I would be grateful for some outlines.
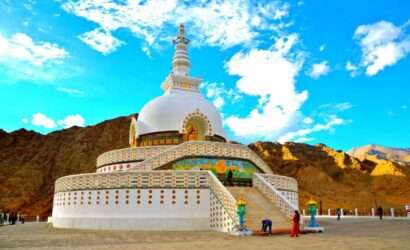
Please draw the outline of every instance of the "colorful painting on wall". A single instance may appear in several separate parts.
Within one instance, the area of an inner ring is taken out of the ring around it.
[[[212,171],[218,178],[223,179],[228,175],[229,170],[231,170],[233,175],[233,180],[251,180],[253,173],[257,173],[260,172],[256,166],[250,162],[242,160],[236,159],[227,159],[205,158],[191,158],[185,159],[173,163],[171,168],[174,170],[205,170]]]

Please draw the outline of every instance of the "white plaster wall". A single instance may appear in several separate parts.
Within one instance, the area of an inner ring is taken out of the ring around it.
[[[56,193],[54,197],[53,214],[52,222],[55,227],[70,228],[107,229],[162,230],[209,230],[210,193],[209,189],[102,189],[101,190],[73,191]]]

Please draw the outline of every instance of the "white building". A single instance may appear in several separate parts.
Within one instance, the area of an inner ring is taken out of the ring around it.
[[[151,230],[212,230],[228,232],[239,222],[236,213],[236,199],[239,195],[249,203],[248,224],[257,223],[268,214],[256,214],[258,202],[255,197],[260,194],[263,199],[277,207],[278,216],[289,216],[298,206],[297,182],[292,178],[274,175],[267,164],[246,146],[229,142],[223,127],[219,110],[206,100],[198,90],[201,79],[188,75],[191,64],[187,51],[188,40],[185,36],[182,24],[177,37],[174,41],[176,48],[172,63],[172,71],[162,84],[164,94],[147,103],[142,109],[137,119],[132,117],[130,128],[130,147],[106,152],[98,157],[96,173],[66,176],[56,180],[52,216],[50,220],[56,228]],[[224,183],[235,187],[225,188]],[[231,178],[227,178],[229,172],[233,173]]]

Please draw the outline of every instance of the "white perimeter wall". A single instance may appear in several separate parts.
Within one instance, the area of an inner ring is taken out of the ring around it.
[[[54,227],[69,228],[98,229],[150,230],[210,230],[210,192],[208,188],[202,189],[112,189],[90,190],[63,192],[59,192],[54,195],[54,199],[52,220]]]

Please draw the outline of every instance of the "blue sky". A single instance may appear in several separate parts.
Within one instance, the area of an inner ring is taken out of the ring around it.
[[[397,147],[409,147],[410,133],[410,2],[406,1],[226,1],[204,1],[150,0],[140,1],[44,0],[0,1],[0,128],[11,131],[24,128],[46,133],[74,125],[87,126],[112,118],[138,112],[147,101],[162,94],[160,85],[170,71],[173,48],[171,41],[180,22],[184,22],[190,39],[191,75],[203,78],[201,92],[221,110],[226,129],[231,139],[247,143],[255,140],[288,141],[306,142],[311,144],[322,143],[341,149],[372,143]]]

